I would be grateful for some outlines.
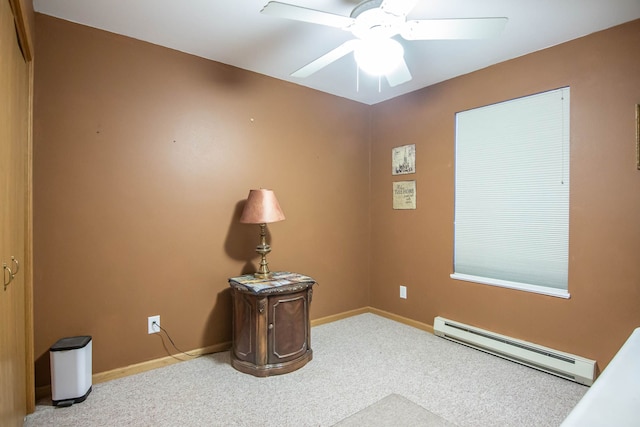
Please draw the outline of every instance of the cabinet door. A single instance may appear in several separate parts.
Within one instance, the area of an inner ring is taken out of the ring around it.
[[[285,295],[277,295],[269,297],[268,311],[268,338],[269,342],[268,349],[268,364],[274,364],[286,362],[302,356],[308,350],[309,342],[308,305],[307,290]]]
[[[235,356],[239,359],[245,361],[256,362],[256,348],[257,344],[256,335],[257,312],[256,303],[256,299],[233,289],[232,293],[233,297],[233,351]]]
[[[18,264],[25,260],[25,222],[26,148],[28,144],[29,78],[29,68],[22,55],[17,39],[13,13],[8,1],[1,1],[0,8],[0,98],[2,104],[0,111],[0,275],[4,281],[8,281],[9,275],[1,268],[4,262],[14,273],[18,268]],[[0,426],[21,426],[26,412],[26,349],[24,272],[20,271],[6,288],[0,282]]]

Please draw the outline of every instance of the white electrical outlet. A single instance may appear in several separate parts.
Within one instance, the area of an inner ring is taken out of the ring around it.
[[[407,298],[407,290],[406,286],[402,286],[401,284],[400,289],[400,298],[405,299]]]
[[[157,316],[152,316],[148,317],[148,334],[152,334],[160,332],[160,315],[155,315]]]

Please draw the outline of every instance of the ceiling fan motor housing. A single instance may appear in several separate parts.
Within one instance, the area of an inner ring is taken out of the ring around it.
[[[402,26],[406,19],[404,16],[398,16],[387,12],[380,8],[380,6],[383,0],[366,0],[355,7],[351,13],[350,17],[356,21],[349,29],[356,37],[364,40],[379,39],[386,39],[394,36],[400,33]]]
[[[351,18],[356,18],[363,12],[370,9],[375,8],[379,8],[381,5],[383,0],[365,0],[355,6],[350,15]]]

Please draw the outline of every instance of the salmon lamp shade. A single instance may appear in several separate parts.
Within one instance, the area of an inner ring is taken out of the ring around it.
[[[266,189],[259,189],[255,190],[250,190],[245,206],[240,219],[240,223],[259,224],[263,224],[277,222],[285,219],[284,214],[273,191]]]
[[[268,279],[272,276],[269,270],[266,255],[271,252],[271,248],[266,241],[266,224],[281,221],[285,219],[284,214],[273,191],[266,189],[259,189],[255,190],[250,190],[247,200],[240,218],[240,223],[255,224],[260,224],[260,243],[256,248],[256,252],[261,255],[261,262],[258,271],[253,275],[258,278]]]

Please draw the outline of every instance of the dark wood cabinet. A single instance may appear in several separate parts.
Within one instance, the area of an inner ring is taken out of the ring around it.
[[[233,297],[233,321],[231,361],[232,366],[242,372],[262,377],[291,372],[303,366],[313,358],[310,339],[309,308],[315,281],[309,277],[294,273],[278,272],[268,279],[258,279],[251,275],[237,277],[229,279]]]

